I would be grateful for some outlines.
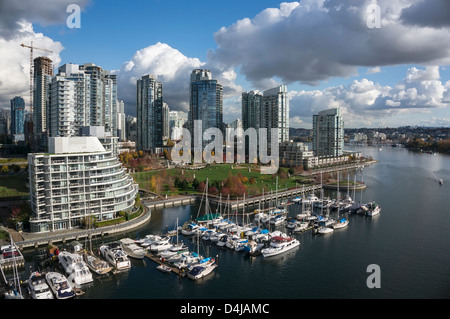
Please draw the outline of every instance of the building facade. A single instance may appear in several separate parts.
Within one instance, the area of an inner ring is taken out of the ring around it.
[[[23,98],[18,96],[17,96],[10,100],[11,108],[11,122],[10,127],[11,135],[22,135],[24,134],[25,112],[25,102]]]
[[[163,100],[162,83],[158,82],[154,76],[148,75],[143,75],[137,82],[137,149],[140,150],[154,152],[156,148],[162,147],[163,143]]]
[[[278,143],[289,141],[289,101],[287,97],[287,88],[284,84],[263,92],[263,104],[261,110],[260,128],[267,128],[267,144],[270,148],[271,142],[271,129],[278,129]]]
[[[194,135],[194,125],[195,121],[202,120],[202,137],[197,137],[197,139],[202,140],[202,147],[206,145],[209,141],[203,141],[203,132],[209,128],[218,128],[223,132],[224,128],[223,123],[223,87],[218,81],[212,78],[212,74],[210,70],[202,69],[196,69],[192,71],[190,81],[190,89],[189,112],[188,116],[189,128],[193,142],[196,137]]]
[[[343,154],[344,146],[344,122],[338,107],[333,109],[330,109],[319,112],[317,115],[313,115],[313,142],[312,146],[315,155],[320,157],[323,156],[340,156]]]
[[[49,139],[49,153],[28,153],[30,196],[32,215],[30,222],[31,232],[38,233],[81,227],[87,218],[92,217],[99,221],[114,219],[120,211],[130,211],[134,206],[138,187],[122,166],[117,157],[112,155],[111,151],[107,151],[96,137],[54,137]]]
[[[49,84],[53,75],[53,69],[52,60],[46,57],[38,57],[34,59],[34,70],[33,79],[34,83],[33,88],[33,104],[32,106],[34,138],[37,147],[42,149],[46,147],[47,137],[47,123],[48,125],[47,112],[48,84]]]

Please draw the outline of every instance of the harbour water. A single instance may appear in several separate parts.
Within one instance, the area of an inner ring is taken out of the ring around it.
[[[85,294],[77,298],[84,299],[251,299],[352,298],[450,298],[450,210],[448,204],[450,192],[450,156],[441,154],[434,155],[413,152],[403,148],[385,147],[381,149],[373,147],[353,148],[372,158],[379,162],[355,173],[358,180],[363,179],[367,186],[365,190],[356,192],[356,199],[365,202],[374,200],[383,207],[379,216],[346,215],[350,221],[349,226],[327,235],[312,235],[309,231],[293,235],[302,243],[299,247],[282,255],[269,258],[247,256],[242,253],[204,243],[199,246],[202,254],[218,258],[219,266],[212,275],[198,281],[194,281],[171,274],[162,273],[156,269],[157,264],[147,259],[142,261],[132,260],[132,269],[127,272],[95,279],[93,286],[84,288]],[[120,237],[141,238],[147,234],[163,232],[174,228],[178,219],[180,225],[189,219],[197,216],[198,206],[191,205],[154,210],[149,225]],[[369,288],[366,281],[371,274],[366,268],[373,264],[380,266],[380,288]],[[25,270],[21,272],[21,279],[25,280],[33,259],[34,250],[24,251],[27,262]],[[289,216],[294,217],[301,209],[301,205],[290,205]],[[191,239],[180,236],[193,249],[198,249]],[[326,191],[325,195],[336,197],[336,191]],[[96,239],[95,245],[111,239]],[[444,180],[443,186],[437,182],[440,178]]]

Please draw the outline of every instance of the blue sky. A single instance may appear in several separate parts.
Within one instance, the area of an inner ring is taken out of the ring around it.
[[[378,0],[382,21],[381,28],[370,29],[366,24],[367,7],[372,0],[305,0],[285,3],[271,0],[212,1],[200,0],[135,0],[131,1],[115,0],[5,0],[6,4],[0,15],[0,41],[5,40],[0,76],[0,107],[4,107],[11,97],[26,90],[26,69],[12,67],[26,64],[26,52],[6,53],[8,44],[17,48],[18,41],[28,41],[54,48],[55,64],[90,62],[117,73],[119,80],[119,97],[125,101],[127,113],[133,114],[135,95],[135,79],[145,74],[155,74],[163,83],[165,99],[171,109],[187,111],[188,75],[193,68],[204,67],[212,69],[214,77],[222,82],[226,92],[224,102],[225,121],[230,122],[240,115],[240,95],[242,91],[256,89],[261,91],[280,84],[287,84],[290,92],[291,127],[311,127],[312,114],[327,108],[341,107],[349,127],[375,127],[411,125],[450,125],[450,14],[444,9],[450,2],[443,0],[432,0],[426,4],[421,0],[390,1]],[[77,2],[82,8],[80,29],[71,29],[66,26],[66,5]],[[15,83],[6,81],[10,73],[16,75]],[[16,24],[23,20],[30,24],[21,29]],[[17,76],[17,69],[24,73]]]

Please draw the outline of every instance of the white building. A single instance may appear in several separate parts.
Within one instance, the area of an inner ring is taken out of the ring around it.
[[[262,128],[267,128],[267,145],[271,145],[271,129],[274,128],[278,129],[278,139],[279,143],[289,141],[289,100],[287,96],[287,89],[286,85],[280,85],[280,86],[267,90],[263,92],[263,104],[260,111],[261,115],[260,126]]]
[[[317,115],[313,115],[313,150],[315,155],[320,157],[323,156],[332,156],[337,157],[343,155],[344,141],[344,122],[338,107],[333,109],[330,109],[319,112]]]
[[[118,159],[103,147],[98,138],[89,136],[90,137],[57,137],[49,138],[49,153],[29,153],[28,158],[32,216],[30,220],[31,231],[36,233],[75,228],[80,226],[86,218],[92,216],[98,221],[114,219],[120,211],[129,211],[133,208],[138,190],[138,186],[122,166]]]

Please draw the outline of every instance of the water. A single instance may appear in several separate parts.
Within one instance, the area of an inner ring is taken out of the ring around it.
[[[348,227],[323,236],[307,232],[295,235],[301,243],[300,247],[282,255],[269,258],[252,257],[210,244],[200,245],[200,251],[210,256],[218,256],[219,266],[213,275],[204,280],[194,282],[186,278],[180,280],[176,275],[159,273],[154,262],[146,259],[142,261],[132,260],[132,268],[129,272],[97,279],[91,287],[87,287],[82,299],[210,299],[260,299],[343,298],[450,298],[450,221],[448,204],[450,185],[450,156],[441,154],[435,155],[415,153],[402,148],[369,148],[354,148],[380,162],[355,173],[358,180],[364,179],[368,189],[356,193],[356,199],[366,201],[375,200],[382,206],[381,214],[372,218],[358,215],[349,215],[350,223]],[[180,225],[191,217],[196,217],[198,206],[192,205],[153,211],[151,222],[147,226],[125,235],[132,238],[139,238],[151,233],[158,233],[175,228],[177,217]],[[379,265],[381,272],[381,288],[368,288],[366,281],[369,275],[366,268],[372,264]],[[300,209],[300,205],[291,205],[289,213],[293,218]],[[181,237],[193,250],[198,248],[191,240]],[[444,179],[444,185],[439,185],[438,178]],[[344,189],[340,191],[345,195],[348,190]],[[334,196],[335,192],[325,194]]]

